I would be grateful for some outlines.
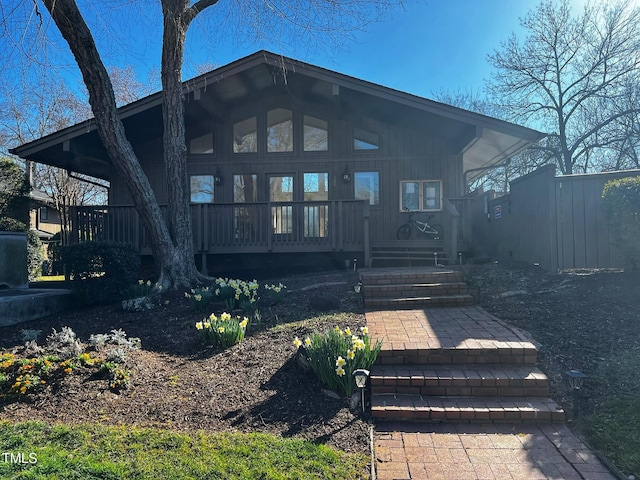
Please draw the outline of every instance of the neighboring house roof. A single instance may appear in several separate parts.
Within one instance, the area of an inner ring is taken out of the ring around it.
[[[331,103],[346,111],[353,109],[383,121],[401,123],[424,129],[455,146],[463,155],[464,172],[499,163],[546,136],[538,131],[389,88],[265,51],[260,51],[183,83],[186,122],[204,113],[223,120],[234,103],[244,97],[259,97],[274,89],[298,98]],[[88,120],[15,148],[11,152],[23,158],[57,166],[105,179],[113,173],[106,153],[98,137],[94,120]],[[131,143],[162,135],[161,91],[118,109]]]
[[[43,205],[53,206],[53,201],[51,197],[43,191],[37,190],[31,190],[29,194],[29,198],[35,203]]]

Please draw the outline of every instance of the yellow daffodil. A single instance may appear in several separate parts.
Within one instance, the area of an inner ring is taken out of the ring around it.
[[[194,301],[200,302],[202,299],[202,295],[200,294],[196,294],[192,297],[196,300]]]
[[[218,332],[220,333],[224,333],[225,329],[223,326],[221,326],[218,328]]]
[[[354,350],[350,350],[347,352],[347,356],[349,360],[353,360],[355,356],[355,354]]]
[[[307,347],[311,346],[312,342],[310,338],[308,337],[306,337],[304,342],[306,347]]]
[[[362,327],[360,327],[360,329],[363,335],[368,335],[368,327],[364,326]]]
[[[231,316],[229,313],[225,312],[221,314],[220,320],[223,321],[227,322],[231,320]]]
[[[138,279],[138,284],[141,285],[145,284],[144,283],[144,282],[141,278],[139,281]]]
[[[365,348],[365,344],[363,340],[359,339],[358,340],[358,341],[354,343],[354,347],[358,350],[362,350]]]
[[[302,343],[298,337],[295,337],[293,343],[296,348],[300,347],[302,344]]]
[[[245,317],[244,318],[239,324],[240,327],[245,329],[248,323],[248,319],[249,318]]]
[[[203,329],[203,322],[197,322],[195,325],[196,329],[201,330]]]
[[[340,366],[336,368],[336,374],[341,377],[345,375],[345,370],[341,367],[343,366]]]
[[[209,319],[213,322],[217,321],[217,318],[215,314],[213,312],[209,317]]]
[[[150,287],[151,285],[151,281],[149,280],[148,279],[146,283],[147,287]]]
[[[209,329],[211,326],[212,325],[208,322],[204,322],[203,324],[204,328]]]
[[[348,327],[346,327],[344,331],[345,335],[350,336],[352,334],[350,328]]]
[[[337,360],[336,361],[336,365],[337,367],[341,367],[345,365],[346,363],[346,362],[342,356],[338,356]]]

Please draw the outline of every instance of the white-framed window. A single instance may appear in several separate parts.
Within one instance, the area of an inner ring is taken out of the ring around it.
[[[214,187],[215,183],[213,175],[192,175],[190,178],[190,201],[193,203],[214,203]]]
[[[400,211],[408,210],[413,211],[438,211],[442,210],[442,180],[402,180],[400,183],[400,200],[399,198]]]
[[[354,198],[360,200],[368,200],[370,205],[380,205],[380,196],[379,173],[380,172],[375,171],[371,172],[354,172]]]

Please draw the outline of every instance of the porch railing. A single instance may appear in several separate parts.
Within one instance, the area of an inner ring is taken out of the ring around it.
[[[191,210],[194,246],[195,253],[303,252],[324,251],[363,251],[368,237],[365,216],[369,213],[364,201],[357,200],[332,201],[240,203],[224,204],[191,204]],[[103,240],[134,244],[142,253],[150,253],[150,242],[137,212],[133,206],[86,206],[72,208],[71,243],[78,243],[93,240]],[[167,216],[167,207],[162,206],[163,215]]]

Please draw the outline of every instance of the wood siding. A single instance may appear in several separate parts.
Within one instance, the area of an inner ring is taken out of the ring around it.
[[[229,121],[210,122],[214,133],[214,155],[189,155],[188,175],[221,175],[223,182],[215,187],[215,203],[224,204],[233,203],[233,176],[237,174],[256,174],[258,182],[258,202],[268,202],[268,176],[276,174],[293,175],[298,188],[302,186],[303,173],[329,172],[329,201],[354,200],[353,173],[360,171],[379,171],[380,193],[380,204],[370,207],[371,244],[395,241],[397,228],[406,221],[406,216],[399,211],[399,180],[442,180],[443,198],[454,198],[462,195],[462,157],[455,146],[447,144],[416,125],[401,121],[392,123],[353,111],[346,112],[338,105],[327,105],[310,102],[293,102],[289,96],[277,95],[260,101],[238,105],[228,113]],[[263,146],[256,154],[232,154],[232,137],[233,123],[254,115],[258,116],[258,133],[264,143],[265,119],[267,110],[278,107],[290,109],[294,112],[294,132],[296,152],[287,153],[266,153]],[[144,145],[134,146],[161,204],[166,203],[166,183],[162,157],[161,139],[156,139]],[[329,150],[325,152],[302,152],[301,133],[304,114],[327,120],[329,127]],[[380,148],[374,151],[353,151],[353,132],[354,128],[361,128],[379,134]],[[113,206],[131,205],[131,200],[125,186],[116,178],[112,183],[109,202]],[[187,125],[187,139],[202,135],[202,125]],[[448,226],[452,222],[446,221],[444,212],[435,212],[433,222]],[[351,182],[344,183],[341,176],[346,167],[351,176]],[[301,188],[294,199],[302,201]]]
[[[639,175],[640,171],[627,171],[586,175],[575,175],[555,177],[555,166],[550,165],[542,168],[511,183],[511,194],[493,199],[490,193],[475,197],[472,203],[472,228],[476,254],[485,254],[494,259],[505,261],[512,260],[538,264],[550,271],[580,268],[622,268],[623,264],[619,250],[610,231],[602,201],[602,191],[605,183],[609,180]]]

